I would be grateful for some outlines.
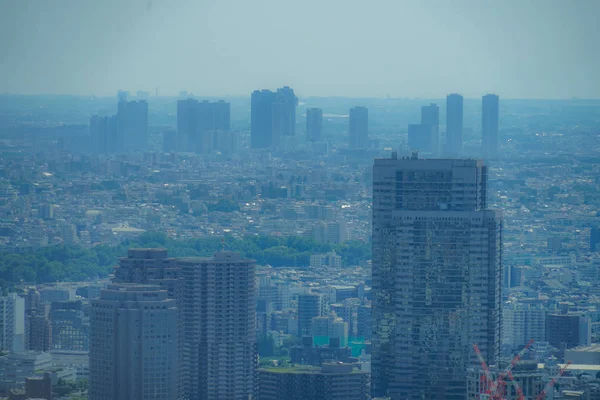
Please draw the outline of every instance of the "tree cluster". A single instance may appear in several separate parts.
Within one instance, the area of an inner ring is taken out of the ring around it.
[[[210,237],[186,240],[171,239],[162,233],[148,232],[133,240],[126,240],[118,246],[99,245],[89,249],[75,245],[64,245],[43,247],[27,253],[13,253],[6,251],[0,251],[0,286],[6,288],[22,282],[39,283],[48,283],[60,281],[75,281],[92,280],[105,277],[113,271],[119,257],[126,256],[127,248],[142,247],[159,247],[168,249],[170,257],[197,256],[211,256],[222,249],[239,252],[245,257],[253,259],[260,265],[270,265],[274,267],[300,267],[309,265],[310,255],[335,251],[343,258],[344,265],[351,266],[371,258],[371,244],[359,241],[349,241],[341,244],[318,243],[308,238],[300,237],[246,236],[242,240],[231,236],[221,237]]]

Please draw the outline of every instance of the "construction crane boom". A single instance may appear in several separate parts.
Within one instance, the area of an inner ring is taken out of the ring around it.
[[[473,347],[476,354],[478,358],[482,368],[484,370],[484,374],[486,379],[486,392],[489,392],[490,389],[494,383],[494,380],[487,364],[480,350],[477,345],[478,344],[473,344]]]
[[[566,370],[572,363],[573,362],[569,361],[565,364],[565,366],[561,368],[556,376],[550,380],[546,386],[537,398],[537,400],[541,400],[545,399],[545,398],[548,393],[548,391],[552,389],[559,378],[563,375]]]
[[[498,378],[493,384],[491,388],[490,387],[492,397],[496,395],[498,391],[500,384],[504,383],[504,378],[508,375],[517,364],[525,353],[531,346],[535,342],[532,338],[513,358],[509,364],[504,371],[500,374]]]

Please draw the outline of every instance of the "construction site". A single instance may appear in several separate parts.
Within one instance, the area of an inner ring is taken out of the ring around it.
[[[576,364],[570,361],[559,363],[554,359],[544,363],[533,360],[526,359],[527,354],[535,344],[532,339],[508,362],[501,362],[496,365],[488,365],[477,345],[473,344],[473,350],[479,361],[479,367],[469,369],[467,376],[467,386],[468,400],[600,400],[600,365]]]

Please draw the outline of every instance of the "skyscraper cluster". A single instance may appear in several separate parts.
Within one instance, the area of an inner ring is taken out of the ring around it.
[[[168,258],[165,249],[130,249],[127,257],[122,259],[116,269],[114,283],[101,292],[100,299],[92,301],[90,353],[90,399],[248,399],[255,395],[257,380],[256,313],[256,298],[254,262],[240,257],[237,253],[221,252],[210,258]]]
[[[286,86],[274,92],[267,90],[254,91],[251,96],[251,148],[276,148],[292,144],[295,136],[296,114],[296,108],[298,103],[298,99],[291,88]]]
[[[459,94],[449,94],[446,99],[446,130],[445,141],[442,140],[440,133],[439,107],[433,103],[421,107],[421,124],[409,124],[408,129],[408,146],[410,150],[423,152],[434,156],[443,155],[455,157],[463,153],[463,97]],[[489,94],[482,97],[482,154],[487,158],[492,158],[498,156],[498,147],[499,95]]]
[[[148,137],[148,104],[146,100],[131,101],[127,101],[126,93],[119,91],[119,98],[116,116],[103,116],[93,115],[90,121],[90,148],[93,153],[102,154],[118,153],[132,151],[142,151],[146,149]]]
[[[478,363],[471,347],[476,342],[490,365],[498,360],[500,348],[501,308],[502,213],[487,207],[487,168],[481,161],[440,159],[398,158],[394,155],[391,159],[376,159],[373,170],[373,253],[372,266],[373,310],[372,391],[375,396],[389,396],[393,399],[466,399],[465,372],[468,366]]]
[[[224,101],[213,102],[205,101],[200,101],[190,98],[191,99],[179,100],[177,104],[177,151],[197,153],[207,153],[213,150],[219,140],[220,136],[230,135],[230,104]]]

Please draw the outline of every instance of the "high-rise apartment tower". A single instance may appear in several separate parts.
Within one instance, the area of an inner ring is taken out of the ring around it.
[[[476,343],[489,363],[496,362],[500,349],[501,319],[501,276],[502,213],[486,208],[487,168],[480,160],[419,159],[415,156],[399,160],[395,157],[375,160],[373,174],[373,261],[372,270],[373,316],[372,391],[374,396],[389,396],[393,400],[431,399],[462,400],[466,395],[466,372],[469,365],[478,361],[471,346]]]
[[[190,400],[212,399],[216,400],[237,399],[248,399],[256,394],[257,373],[256,310],[255,265],[253,260],[243,259],[238,253],[222,252],[211,258],[183,258],[176,261],[181,269],[183,283],[182,320],[183,338],[183,367],[184,397]]]

